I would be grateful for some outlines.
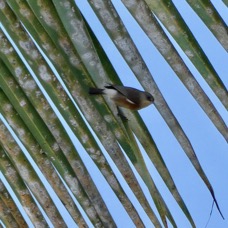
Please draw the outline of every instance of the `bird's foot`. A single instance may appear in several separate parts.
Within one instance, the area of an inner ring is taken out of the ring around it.
[[[121,121],[126,121],[124,122],[128,121],[127,117],[123,114],[122,110],[117,106],[118,113],[116,114],[123,120]]]

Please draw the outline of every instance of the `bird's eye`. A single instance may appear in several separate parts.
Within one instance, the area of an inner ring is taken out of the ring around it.
[[[153,96],[149,94],[147,97],[148,100],[152,102],[154,101],[154,100]]]

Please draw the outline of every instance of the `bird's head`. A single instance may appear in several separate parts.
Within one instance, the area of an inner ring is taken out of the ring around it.
[[[151,103],[155,102],[154,101],[154,98],[150,93],[146,92],[145,91],[146,100],[150,102]]]
[[[153,103],[154,101],[154,97],[148,92],[143,92],[143,95],[141,97],[141,103],[140,101],[141,105],[140,104],[141,108],[143,108]]]

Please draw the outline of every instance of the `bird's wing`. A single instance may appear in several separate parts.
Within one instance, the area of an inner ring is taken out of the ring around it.
[[[134,104],[136,104],[136,101],[138,101],[138,90],[130,87],[121,86],[117,85],[112,85],[108,88],[112,87],[111,88],[116,90],[125,97],[128,102]],[[129,94],[129,92],[131,95],[131,100]]]

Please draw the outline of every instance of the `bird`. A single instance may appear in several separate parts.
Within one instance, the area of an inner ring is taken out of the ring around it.
[[[139,110],[148,106],[154,102],[154,98],[149,92],[141,91],[137,89],[130,87],[119,85],[110,85],[112,84],[106,86],[105,85],[103,89],[99,88],[89,88],[89,94],[92,95],[105,95],[109,97],[115,104],[117,106],[118,112],[118,114],[122,115],[119,111],[120,111],[119,107],[128,108],[126,109],[135,110]]]

